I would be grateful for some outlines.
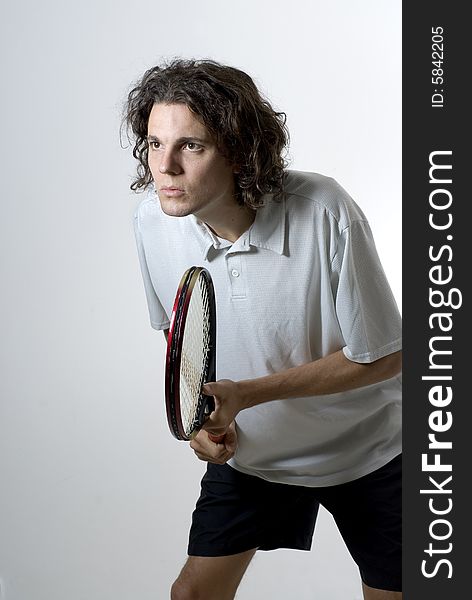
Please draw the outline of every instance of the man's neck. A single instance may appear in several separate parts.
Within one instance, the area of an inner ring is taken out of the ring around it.
[[[219,237],[227,240],[233,243],[246,231],[247,231],[254,221],[256,215],[256,211],[240,205],[234,205],[234,207],[226,207],[222,210],[221,214],[213,215],[209,218],[202,219],[211,230]]]

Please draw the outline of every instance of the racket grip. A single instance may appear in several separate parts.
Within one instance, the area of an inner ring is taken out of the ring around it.
[[[204,411],[204,415],[202,415],[202,419],[206,419],[211,412],[213,412],[215,408],[215,405],[213,396],[205,396]],[[221,435],[217,436],[208,433],[209,439],[217,444],[222,443],[226,435],[226,434]]]
[[[208,436],[210,440],[217,444],[220,443],[222,443],[224,439],[226,436],[226,434],[221,435],[219,436],[215,436],[209,433],[208,432]]]

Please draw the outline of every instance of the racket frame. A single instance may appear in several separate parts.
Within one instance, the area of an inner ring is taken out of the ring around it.
[[[166,409],[168,424],[172,434],[179,440],[187,441],[193,438],[214,409],[214,401],[213,396],[208,396],[200,392],[195,418],[191,431],[187,433],[181,419],[180,373],[181,354],[186,320],[191,297],[197,281],[200,276],[204,279],[208,294],[209,316],[209,349],[206,361],[205,372],[202,383],[216,380],[216,311],[214,287],[210,274],[206,268],[193,266],[188,269],[181,278],[174,302],[167,340],[165,383]]]

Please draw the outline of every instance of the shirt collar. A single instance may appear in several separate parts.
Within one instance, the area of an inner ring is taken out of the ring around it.
[[[263,198],[264,202],[263,206],[257,209],[255,221],[249,231],[249,244],[258,247],[270,250],[282,255],[284,251],[285,241],[285,200],[282,194],[280,199],[274,200],[272,194],[267,194]]]
[[[202,252],[204,260],[207,260],[208,253],[211,247],[217,249],[230,248],[234,252],[248,251],[251,246],[267,249],[282,255],[284,251],[285,241],[285,201],[283,196],[275,202],[272,194],[267,194],[263,197],[264,205],[257,209],[255,219],[248,231],[232,244],[228,240],[223,240],[214,234],[206,224],[191,215],[192,221],[196,230],[198,243]]]

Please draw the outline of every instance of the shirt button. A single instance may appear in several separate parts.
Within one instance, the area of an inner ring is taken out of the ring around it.
[[[231,272],[231,275],[234,277],[239,277],[239,271],[238,271],[235,269],[234,268]]]

